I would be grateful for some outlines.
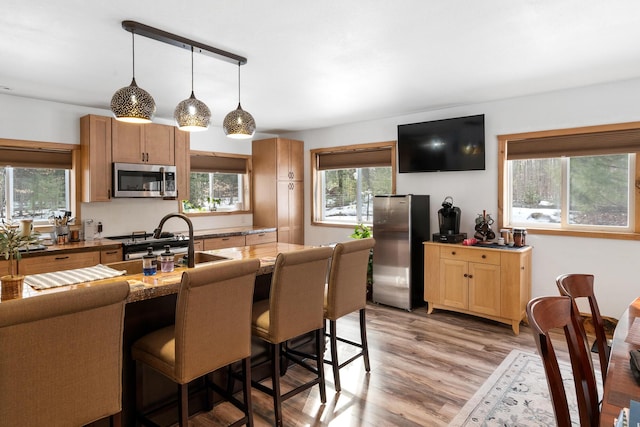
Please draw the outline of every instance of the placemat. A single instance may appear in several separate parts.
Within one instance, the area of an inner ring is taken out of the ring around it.
[[[25,276],[24,282],[36,290],[40,290],[92,281],[125,275],[126,271],[119,271],[101,264],[95,266],[90,267],[46,273]]]

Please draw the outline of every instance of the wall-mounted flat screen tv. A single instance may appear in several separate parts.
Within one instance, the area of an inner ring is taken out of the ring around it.
[[[398,125],[398,135],[397,144],[399,173],[449,171],[485,170],[485,144],[484,115],[471,116],[409,124]]]

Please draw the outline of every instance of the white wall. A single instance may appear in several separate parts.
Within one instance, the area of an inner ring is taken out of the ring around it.
[[[454,204],[462,210],[461,231],[473,235],[475,217],[485,209],[497,219],[497,135],[533,131],[635,121],[640,120],[638,97],[640,93],[640,79],[624,82],[556,92],[480,104],[460,106],[446,109],[288,134],[287,136],[305,141],[305,169],[309,175],[309,150],[322,147],[395,140],[397,136],[397,125],[401,124],[478,114],[485,114],[486,143],[486,171],[421,173],[399,174],[397,181],[397,194],[427,194],[431,196],[431,230],[438,230],[437,212],[445,196],[453,196]],[[640,282],[636,274],[636,257],[640,256],[640,242],[605,239],[535,235],[529,234],[526,241],[533,246],[533,296],[557,294],[555,279],[559,274],[574,272],[596,274],[596,292],[603,315],[619,317],[631,300],[640,295]],[[347,239],[352,230],[343,228],[318,227],[310,225],[310,196],[305,198],[305,240],[307,244],[316,244]]]

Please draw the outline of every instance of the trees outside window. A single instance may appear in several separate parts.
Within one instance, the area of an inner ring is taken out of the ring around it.
[[[387,142],[334,147],[311,150],[312,179],[313,195],[312,202],[313,224],[327,224],[352,227],[357,224],[373,224],[373,196],[378,195],[395,193],[395,141]]]
[[[0,215],[2,219],[18,220],[24,218],[33,218],[36,224],[47,224],[49,217],[61,211],[70,210],[69,183],[69,170],[61,169],[35,168],[22,168],[2,167],[0,171],[0,188],[2,192],[0,196],[0,204],[2,208]]]
[[[608,238],[640,240],[640,198],[636,194],[636,183],[640,182],[640,168],[637,164],[637,155],[640,151],[640,122],[626,123],[544,131],[498,136],[499,149],[498,218],[499,227],[525,226],[531,234],[560,234]]]

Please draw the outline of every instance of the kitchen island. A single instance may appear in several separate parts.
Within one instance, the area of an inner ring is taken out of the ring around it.
[[[125,309],[123,352],[123,423],[126,427],[135,425],[135,381],[134,370],[135,364],[130,355],[130,348],[137,339],[155,330],[174,323],[176,300],[182,273],[187,267],[178,267],[173,272],[167,273],[158,272],[155,276],[145,276],[141,273],[127,274],[118,277],[36,291],[25,284],[22,298],[29,298],[52,292],[69,292],[82,287],[98,286],[110,282],[124,280],[129,282],[131,290]],[[257,274],[254,300],[268,298],[271,276],[278,253],[290,252],[304,249],[310,246],[282,243],[267,243],[263,244],[229,248],[199,252],[209,255],[226,259],[260,259],[260,266]],[[153,382],[153,387],[144,387],[144,406],[160,404],[175,395],[175,384],[145,366],[143,373],[145,380]],[[257,339],[252,344],[253,378],[264,378],[269,376],[267,347]],[[159,421],[163,423],[171,423],[178,411],[173,410],[166,413]],[[195,412],[203,409],[201,399],[197,399],[189,407]],[[226,379],[226,373],[222,370],[215,374],[216,380],[223,384]],[[197,390],[203,385],[199,379],[190,385],[190,389]],[[310,341],[305,336],[298,344],[306,345]],[[112,266],[125,265],[127,261],[110,265]],[[209,264],[205,262],[197,264],[195,268]]]

